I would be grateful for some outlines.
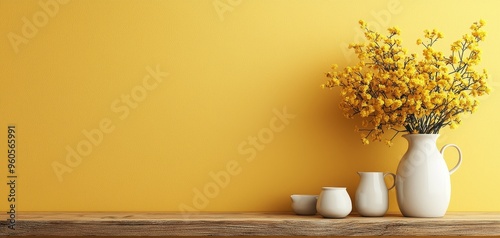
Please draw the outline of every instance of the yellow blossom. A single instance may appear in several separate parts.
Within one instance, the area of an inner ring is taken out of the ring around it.
[[[400,29],[397,27],[390,27],[392,28],[388,28],[389,33],[392,34],[399,35],[400,33]]]
[[[392,146],[393,144],[394,143],[390,140],[385,140],[385,142],[388,146]]]
[[[368,26],[367,25],[363,20],[359,20],[359,23],[363,29],[364,28]]]
[[[425,42],[419,38],[416,43],[423,46],[422,57],[418,57],[416,53],[410,53],[401,46],[400,30],[394,26],[388,29],[390,35],[386,36],[369,29],[365,21],[359,21],[360,26],[363,30],[367,42],[350,44],[349,48],[354,50],[360,62],[356,65],[346,67],[341,71],[337,71],[337,65],[332,65],[332,72],[325,73],[328,81],[320,86],[324,88],[331,88],[340,87],[341,102],[339,106],[344,116],[351,119],[357,116],[363,118],[361,125],[363,129],[355,128],[361,135],[362,144],[367,144],[371,141],[385,141],[387,145],[392,145],[392,138],[386,141],[382,139],[383,134],[388,131],[416,133],[437,133],[444,125],[455,129],[460,122],[460,115],[476,112],[478,104],[476,97],[492,92],[487,83],[488,75],[486,71],[479,72],[474,68],[481,61],[481,51],[478,42],[484,40],[486,33],[482,28],[485,22],[481,20],[472,24],[470,34],[466,34],[460,39],[451,44],[451,53],[446,58],[443,53],[432,46],[439,40],[444,37],[443,33],[436,29],[424,31]],[[461,70],[467,67],[467,71]]]

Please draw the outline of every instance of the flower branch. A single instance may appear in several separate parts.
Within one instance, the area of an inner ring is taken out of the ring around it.
[[[489,93],[489,89],[486,83],[487,76],[486,69],[479,73],[475,67],[479,64],[481,52],[477,43],[485,39],[486,34],[482,29],[485,22],[481,20],[470,27],[471,33],[465,35],[459,40],[451,44],[451,54],[447,57],[441,52],[434,49],[434,44],[443,38],[443,34],[436,29],[423,31],[425,40],[417,39],[417,45],[423,45],[422,58],[418,58],[417,54],[408,54],[407,50],[402,47],[399,29],[395,27],[389,28],[387,36],[369,29],[365,22],[360,21],[360,26],[364,33],[367,43],[350,44],[349,48],[354,50],[359,60],[358,64],[338,71],[336,65],[332,65],[332,71],[326,73],[327,81],[321,87],[330,89],[340,87],[341,98],[340,107],[345,117],[350,118],[357,116],[361,117],[363,129],[356,129],[361,135],[362,143],[367,144],[371,141],[382,141],[382,134],[391,131],[395,133],[385,142],[391,146],[393,138],[400,133],[436,134],[444,127],[456,128],[461,122],[460,117],[465,113],[472,113],[476,110],[478,103],[476,97]]]

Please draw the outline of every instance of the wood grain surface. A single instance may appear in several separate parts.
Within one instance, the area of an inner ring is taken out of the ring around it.
[[[185,213],[117,212],[64,212],[60,213],[52,212],[17,213],[15,230],[9,229],[6,220],[0,221],[0,235],[25,236],[436,236],[500,236],[500,213],[450,213],[442,218],[407,218],[400,215],[388,215],[384,217],[370,218],[351,215],[343,219],[325,219],[318,215],[314,216],[300,216],[289,213]]]

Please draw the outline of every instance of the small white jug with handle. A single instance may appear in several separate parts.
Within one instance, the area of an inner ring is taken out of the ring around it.
[[[358,212],[361,216],[372,217],[377,217],[384,216],[388,209],[389,202],[388,199],[388,190],[392,189],[395,185],[395,180],[396,176],[394,173],[372,172],[358,172],[360,178],[360,182],[356,191],[355,204]],[[388,189],[385,183],[384,178],[388,175],[393,176],[393,181],[392,185]]]

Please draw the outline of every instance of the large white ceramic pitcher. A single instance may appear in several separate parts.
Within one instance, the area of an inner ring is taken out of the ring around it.
[[[396,175],[396,187],[398,204],[401,212],[404,216],[415,217],[441,217],[445,215],[450,201],[451,188],[450,179],[450,175],[456,171],[461,164],[462,160],[462,153],[458,146],[451,144],[447,144],[439,151],[436,145],[438,134],[409,134],[403,136],[409,143],[408,149],[401,160],[398,167]],[[458,152],[458,163],[449,171],[443,156],[444,150],[449,147],[454,147]]]

